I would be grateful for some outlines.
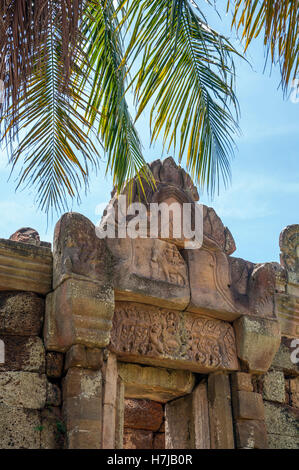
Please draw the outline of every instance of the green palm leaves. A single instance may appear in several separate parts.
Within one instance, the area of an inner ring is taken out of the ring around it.
[[[138,173],[142,179],[150,180],[151,176],[142,153],[142,148],[126,99],[128,83],[132,84],[137,106],[137,118],[149,105],[153,141],[160,136],[167,149],[177,148],[179,161],[184,161],[202,186],[206,185],[212,192],[222,175],[226,182],[230,176],[229,161],[233,151],[233,137],[237,130],[238,105],[234,91],[233,47],[222,37],[207,26],[204,16],[192,0],[125,0],[115,9],[116,2],[111,0],[19,0],[4,0],[1,5],[0,74],[6,85],[6,100],[0,111],[3,138],[21,137],[21,143],[15,143],[11,158],[12,166],[22,165],[18,185],[34,185],[38,204],[47,212],[64,208],[70,198],[79,197],[82,190],[88,183],[90,171],[98,165],[100,154],[107,154],[107,171],[111,171],[118,189],[124,185],[127,179]],[[131,34],[122,39],[129,29]]]
[[[245,39],[245,51],[253,39],[264,33],[264,41],[267,51],[267,55],[270,55],[272,63],[279,63],[281,70],[283,90],[286,92],[291,81],[298,75],[299,65],[299,0],[266,0],[262,1],[256,0],[228,0],[228,8],[232,3],[233,11],[233,25],[242,30],[242,38]]]
[[[236,120],[231,109],[238,114],[238,105],[234,90],[234,69],[232,59],[235,50],[225,39],[208,27],[203,16],[198,9],[194,11],[190,2],[183,0],[142,0],[131,0],[126,18],[135,26],[126,56],[136,62],[141,55],[141,65],[135,77],[135,96],[139,105],[137,117],[141,114],[145,107],[152,99],[153,103],[151,110],[152,140],[156,140],[163,131],[163,141],[169,150],[172,146],[179,148],[178,157],[181,162],[186,154],[187,166],[203,188],[205,185],[213,192],[221,174],[226,182],[230,175],[229,157],[233,154],[233,137],[237,130]]]

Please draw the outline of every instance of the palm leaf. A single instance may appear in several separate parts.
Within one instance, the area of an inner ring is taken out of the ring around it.
[[[222,176],[226,185],[230,177],[230,160],[234,151],[233,135],[237,132],[238,103],[234,91],[234,66],[231,58],[236,52],[227,40],[208,27],[203,14],[198,7],[194,9],[189,1],[183,0],[133,0],[122,4],[128,7],[125,19],[132,28],[132,32],[125,59],[130,62],[132,69],[137,66],[138,70],[134,77],[135,95],[138,106],[138,118],[152,100],[151,114],[152,141],[156,140],[162,132],[163,142],[169,151],[171,147],[178,148],[178,158],[181,163],[186,152],[187,158],[187,167],[197,179],[201,187],[205,186],[213,193]],[[138,65],[139,56],[142,55],[142,63]]]
[[[242,37],[245,41],[245,52],[252,40],[260,35],[264,35],[264,43],[267,53],[267,57],[271,57],[272,64],[279,64],[281,71],[281,85],[286,94],[290,82],[298,76],[299,64],[299,0],[266,0],[262,1],[254,0],[228,0],[227,9],[232,3],[233,11],[233,15],[232,26],[236,26],[238,30],[242,30]]]
[[[125,69],[122,65],[123,55],[123,47],[118,18],[112,0],[90,1],[90,7],[85,10],[85,19],[83,27],[83,31],[87,41],[87,55],[89,59],[89,65],[84,75],[81,85],[83,90],[90,81],[89,97],[85,116],[91,126],[96,125],[99,135],[108,154],[107,171],[110,169],[113,174],[113,179],[119,191],[124,185],[128,177],[130,180],[137,172],[142,187],[142,179],[152,181],[151,174],[142,154],[141,143],[131,117],[125,95]]]
[[[26,73],[26,83],[18,93],[16,103],[13,97],[6,107],[2,117],[1,123],[4,128],[2,138],[21,137],[21,141],[15,145],[10,160],[14,170],[19,163],[21,167],[17,186],[28,185],[35,187],[37,204],[47,212],[66,208],[68,198],[80,197],[81,188],[88,185],[89,166],[93,168],[97,165],[98,150],[89,135],[90,125],[83,115],[86,104],[84,93],[80,93],[77,81],[78,69],[86,67],[85,54],[74,42],[66,38],[68,47],[73,49],[69,55],[64,49],[65,20],[60,1],[51,3],[51,11],[44,26],[47,30],[31,52],[30,65]],[[66,59],[69,65],[66,71]]]

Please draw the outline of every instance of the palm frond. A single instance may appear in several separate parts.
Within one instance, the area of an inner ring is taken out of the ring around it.
[[[186,151],[187,157],[187,167],[197,179],[201,187],[206,186],[212,194],[221,176],[226,184],[230,177],[230,159],[234,152],[233,136],[238,130],[238,103],[234,91],[234,68],[232,57],[236,52],[226,39],[210,28],[206,23],[205,17],[199,8],[194,9],[188,0],[133,0],[122,4],[128,6],[126,20],[132,28],[132,34],[125,58],[133,68],[137,66],[138,70],[133,80],[135,87],[135,96],[139,106],[137,117],[141,114],[147,105],[152,101],[151,114],[152,142],[162,133],[164,146],[178,148],[178,158],[181,163]],[[141,54],[141,65],[137,64]]]
[[[144,159],[139,138],[131,117],[125,95],[125,69],[122,65],[123,55],[123,47],[118,18],[112,0],[99,0],[90,2],[90,6],[85,12],[85,19],[83,27],[83,33],[87,40],[87,55],[89,59],[89,66],[80,85],[85,88],[87,82],[90,81],[89,99],[85,116],[91,125],[96,125],[98,131],[108,155],[107,172],[110,168],[113,175],[114,181],[119,191],[124,185],[127,178],[132,178],[137,173],[140,177],[140,183],[144,179],[149,182],[151,178],[148,166]]]
[[[68,37],[64,38],[65,32],[65,13],[59,1],[47,5],[51,10],[44,26],[46,31],[42,33],[44,40],[35,45],[30,53],[30,65],[26,73],[26,84],[17,92],[17,101],[12,97],[2,115],[1,124],[4,129],[2,139],[17,136],[22,140],[16,144],[10,159],[14,170],[20,163],[21,169],[18,180],[18,187],[29,185],[35,187],[37,204],[46,212],[64,209],[68,198],[80,197],[80,192],[82,185],[86,187],[88,183],[89,167],[97,166],[98,152],[89,135],[90,125],[83,115],[86,103],[84,93],[79,93],[77,78],[78,71],[85,66],[85,55],[78,45]],[[66,47],[73,50],[69,53],[65,51]],[[68,45],[63,45],[66,39]]]
[[[255,0],[228,0],[227,9],[232,5],[233,15],[232,26],[236,26],[237,30],[242,30],[242,37],[245,41],[245,52],[252,40],[260,35],[264,35],[264,43],[267,53],[267,57],[270,56],[273,64],[279,64],[281,71],[281,85],[286,94],[290,83],[294,78],[298,78],[299,64],[299,0],[265,0],[261,1]]]

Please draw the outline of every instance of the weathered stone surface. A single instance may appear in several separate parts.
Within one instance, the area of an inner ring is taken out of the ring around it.
[[[37,246],[40,246],[40,237],[37,231],[36,230],[29,227],[25,227],[18,230],[13,234],[9,237],[9,240],[20,242]]]
[[[242,372],[236,372],[231,375],[232,390],[237,391],[246,391],[251,392],[253,391],[253,387],[250,374]]]
[[[53,255],[54,259],[53,270],[53,286],[55,290],[62,282],[71,277],[80,280],[92,280],[98,282],[104,289],[109,290],[113,274],[112,263],[112,258],[105,240],[101,240],[96,236],[95,227],[90,220],[78,213],[65,213],[56,224],[54,234]]]
[[[65,424],[67,432],[66,439],[67,447],[71,449],[90,449],[94,448],[101,449],[102,429],[102,375],[100,371],[93,371],[86,369],[70,368],[63,382],[63,420]]]
[[[299,425],[299,410],[288,406],[284,406],[268,402],[264,402],[265,412],[265,420],[268,433],[273,435],[282,436],[287,436],[292,437],[298,439]],[[272,436],[271,441],[272,443],[274,440]],[[270,448],[270,441],[269,445]]]
[[[281,232],[279,242],[280,247],[281,251],[280,260],[281,258],[281,264],[285,267],[288,272],[292,274],[289,278],[289,280],[299,282],[299,249],[298,251],[299,243],[299,224],[296,224],[288,226]]]
[[[11,335],[30,336],[39,335],[41,329],[44,313],[44,300],[34,293],[20,292],[4,292],[0,294],[0,334],[7,335]]]
[[[44,407],[46,402],[46,389],[47,383],[45,375],[40,375],[36,373],[26,372],[0,372],[0,404],[4,404],[8,406],[24,407],[30,409],[40,409]]]
[[[41,449],[62,449],[64,445],[64,441],[65,435],[64,425],[61,419],[61,415],[60,408],[55,407],[51,406],[50,408],[47,408],[41,411]]]
[[[134,364],[120,363],[118,365],[118,372],[125,384],[125,396],[128,398],[144,398],[164,403],[178,397],[191,393],[195,382],[195,377],[191,372],[182,370],[175,370],[141,366]]]
[[[144,303],[178,309],[185,309],[189,303],[190,297],[190,292],[187,268],[186,264],[177,247],[164,241],[156,239],[108,239],[107,243],[116,261],[114,283],[116,300],[123,300],[136,301]]]
[[[125,226],[128,232],[129,232],[136,223],[134,211],[128,213],[124,205],[124,200],[127,207],[134,203],[142,203],[147,227],[144,224],[143,229],[144,233],[150,238],[150,226],[153,231],[153,212],[150,211],[152,203],[159,205],[159,210],[167,214],[168,223],[166,228],[164,221],[157,212],[155,221],[156,225],[155,230],[155,236],[183,248],[185,241],[190,241],[190,238],[186,237],[182,230],[178,233],[178,229],[182,229],[182,222],[183,204],[188,203],[191,207],[191,223],[192,229],[194,224],[195,206],[195,201],[200,200],[197,191],[190,177],[183,169],[179,167],[170,156],[162,162],[158,160],[149,165],[155,179],[155,184],[149,184],[143,178],[143,186],[141,190],[138,177],[133,178],[121,193],[122,199],[121,204],[115,189],[112,193],[112,198],[106,209],[99,228],[106,231],[108,226],[115,231],[115,236],[120,238],[124,237],[124,229],[121,225]]]
[[[191,295],[190,303],[187,310],[191,312],[206,314],[213,317],[230,321],[234,320],[240,316],[235,304],[232,292],[230,288],[231,282],[230,272],[228,258],[226,254],[218,249],[215,244],[207,246],[205,243],[201,249],[193,250],[187,250],[184,252],[188,263]]]
[[[194,423],[192,415],[192,394],[187,396],[170,402],[165,405],[165,445],[166,449],[190,449],[195,448],[194,437]]]
[[[207,383],[200,383],[195,389],[192,394],[192,414],[194,422],[194,443],[196,449],[210,449],[211,445],[210,430],[209,413],[209,409],[207,389]]]
[[[152,449],[153,447],[153,433],[150,431],[133,429],[125,428],[124,433],[124,441],[123,448],[126,449]]]
[[[113,289],[109,287],[102,287],[96,283],[74,279],[68,279],[62,284],[52,293],[47,296],[44,330],[45,345],[48,350],[64,352],[74,344],[82,344],[88,347],[104,347],[109,343],[112,320],[114,309],[114,302]]]
[[[243,391],[236,391],[233,395],[233,403],[234,415],[235,419],[261,420],[264,420],[264,408],[262,396],[258,393]]]
[[[276,314],[280,322],[282,334],[297,337],[299,336],[299,297],[293,295],[285,294],[275,294],[275,306]]]
[[[55,384],[48,382],[47,383],[46,402],[47,405],[57,407],[61,405],[61,392],[58,386]]]
[[[247,368],[249,372],[262,373],[268,370],[279,347],[280,343],[280,327],[278,321],[262,318],[252,317],[245,315],[234,322],[234,327],[236,335],[237,353],[243,364]]]
[[[196,388],[193,393],[174,401],[167,403],[165,407],[165,445],[167,449],[210,449],[210,431],[209,414],[207,392],[207,387],[206,383],[201,383]]]
[[[124,385],[123,380],[119,377],[118,376],[117,385],[116,404],[115,439],[115,449],[122,449],[123,447],[124,422],[124,395],[125,397],[124,389]]]
[[[291,402],[292,406],[296,408],[299,408],[299,379],[298,377],[294,379],[292,379],[290,380],[290,384]]]
[[[267,372],[263,379],[263,398],[266,400],[282,403],[284,403],[286,399],[285,386],[285,381],[283,372],[274,370],[272,370]]]
[[[240,313],[248,312],[249,308],[249,301],[248,294],[249,284],[249,280],[254,268],[254,264],[250,262],[240,258],[230,257],[228,259],[230,267],[231,283],[231,289],[234,300]]]
[[[299,439],[298,437],[282,435],[269,433],[268,435],[269,449],[299,449]]]
[[[208,375],[208,390],[209,412],[210,433],[211,439],[211,449],[234,449],[234,438],[232,416],[232,408],[230,387],[229,378],[227,375],[216,373]]]
[[[46,294],[51,291],[52,285],[52,254],[49,248],[40,245],[40,247],[8,240],[0,239],[0,290],[13,290],[34,292],[40,294]]]
[[[293,339],[288,337],[282,336],[280,346],[273,360],[272,365],[275,369],[283,370],[286,374],[293,376],[299,375],[299,363],[292,362],[291,358],[292,353],[294,352],[294,348],[290,347]]]
[[[275,318],[274,303],[274,297],[276,285],[276,263],[266,263],[264,264],[258,264],[254,269],[249,280],[249,309],[251,313],[260,317],[271,318]]]
[[[236,250],[235,242],[231,233],[228,228],[224,226],[221,220],[213,208],[203,206],[203,226],[204,236],[205,240],[211,240],[216,243],[220,250],[230,255]]]
[[[177,369],[181,368],[196,372],[204,372],[223,369],[230,370],[238,370],[238,362],[236,357],[234,331],[230,324],[219,320],[204,318],[197,315],[185,312],[169,311],[165,309],[133,303],[116,302],[110,348],[122,360],[130,362],[136,362]]]
[[[243,421],[239,421],[235,424],[236,434],[236,442],[237,448],[244,449],[268,449],[268,442],[266,428],[264,421],[252,420],[245,420]]]
[[[16,336],[0,336],[4,343],[5,347],[5,363],[0,365],[0,372],[9,371],[22,371],[44,373],[45,371],[45,351],[43,343],[41,339],[35,336],[28,337]]]
[[[103,363],[103,353],[101,349],[95,348],[88,348],[80,344],[77,344],[72,346],[69,350],[66,355],[65,370],[69,369],[71,367],[79,367],[96,370],[100,369]]]
[[[162,423],[164,414],[162,405],[159,403],[153,401],[141,399],[125,399],[124,426],[129,428],[136,429],[141,429],[153,431],[158,431]]]
[[[103,420],[102,443],[102,449],[115,449],[116,433],[117,400],[118,396],[118,379],[117,360],[114,354],[109,353],[108,357],[105,363],[103,368],[104,378],[104,388],[103,411]]]
[[[53,378],[57,378],[61,377],[63,370],[64,355],[62,353],[50,351],[51,352],[47,352],[46,357],[46,372],[47,376]]]
[[[36,449],[40,448],[41,440],[41,433],[40,428],[41,424],[40,413],[36,410],[28,410],[26,409],[8,406],[1,403],[0,406],[0,449]]]
[[[153,449],[160,450],[166,449],[165,448],[165,433],[158,433],[154,435],[153,444]]]

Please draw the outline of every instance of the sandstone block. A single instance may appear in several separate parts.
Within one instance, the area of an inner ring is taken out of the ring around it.
[[[84,449],[101,448],[102,430],[102,374],[98,371],[76,368],[70,368],[63,382],[63,421],[65,424],[67,432],[67,447],[73,449]]]
[[[173,399],[187,394],[191,392],[194,386],[195,380],[194,376],[191,372],[182,370],[175,370],[140,366],[136,364],[129,364],[118,362],[118,372],[124,381],[125,389],[125,396],[128,398],[144,398],[158,402],[165,403]]]
[[[30,409],[41,409],[45,406],[46,400],[46,391],[47,383],[46,376],[35,373],[27,372],[0,372],[0,403],[10,406],[22,407]]]
[[[114,311],[114,297],[112,288],[104,288],[93,282],[69,279],[62,284],[52,293],[47,296],[44,332],[45,344],[47,349],[57,351],[64,352],[75,344],[82,344],[88,347],[104,347],[109,343],[112,324],[112,319]]]
[[[264,420],[264,408],[262,396],[258,393],[243,391],[238,391],[233,394],[233,401],[234,415],[235,419]]]
[[[39,337],[33,336],[21,337],[23,336],[0,336],[0,339],[4,340],[5,350],[5,363],[0,365],[0,372],[11,371],[22,371],[44,373],[45,371],[45,351],[43,343]]]
[[[176,246],[161,240],[155,239],[108,239],[107,243],[116,261],[114,283],[116,300],[125,300],[177,309],[185,309],[189,303],[190,297],[190,293],[187,266],[184,260]]]
[[[124,441],[123,448],[126,449],[153,449],[153,433],[150,431],[133,429],[125,428],[124,433]]]
[[[67,370],[71,367],[79,367],[96,370],[100,369],[103,363],[103,354],[101,349],[95,348],[88,348],[80,344],[77,344],[72,346],[69,350],[66,355],[66,359],[65,368]]]
[[[61,377],[63,370],[63,366],[64,356],[62,353],[50,351],[51,352],[47,352],[46,357],[46,372],[47,376],[53,378],[57,378]]]
[[[276,289],[276,274],[277,270],[276,263],[266,263],[262,264],[258,264],[254,269],[249,280],[249,308],[252,314],[265,318],[275,318],[274,303],[274,296]]]
[[[286,399],[285,383],[284,374],[280,371],[272,370],[267,372],[263,379],[263,398],[266,400],[282,403],[284,403]]]
[[[235,341],[233,329],[229,323],[211,318],[205,318],[191,313],[174,311],[141,304],[117,302],[114,314],[110,348],[123,361],[141,363],[176,369],[186,369],[196,372],[206,372],[216,370],[238,370],[238,365],[235,347]]]
[[[44,295],[51,291],[52,285],[52,254],[49,248],[40,245],[40,247],[9,240],[0,239],[0,290],[8,291],[11,290],[33,292]]]
[[[253,387],[251,377],[251,375],[247,373],[241,372],[236,372],[231,375],[232,385],[232,389],[235,391],[246,391],[251,392],[253,391]]]
[[[246,316],[243,316],[234,322],[234,327],[236,335],[237,353],[244,366],[249,372],[260,373],[266,372],[269,368],[278,349],[280,344],[280,328],[278,322],[270,319]]]
[[[105,240],[101,240],[96,236],[95,227],[91,221],[82,215],[77,213],[66,213],[60,218],[55,227],[53,249],[54,262],[53,267],[53,286],[55,290],[64,280],[71,278],[88,281],[93,280],[102,286],[104,291],[109,289],[112,280],[113,272],[112,258]]]
[[[161,404],[153,401],[148,400],[136,399],[126,399],[125,402],[124,425],[126,427],[134,429],[141,429],[153,431],[158,431],[162,423],[164,414],[163,408]]]
[[[264,421],[250,420],[245,420],[243,421],[238,421],[235,428],[236,430],[236,440],[237,448],[242,449],[268,449],[268,444],[266,428]]]
[[[298,337],[299,335],[299,297],[293,295],[287,294],[275,294],[275,311],[281,325],[282,334],[289,336]]]
[[[232,292],[229,286],[231,285],[230,269],[227,255],[221,251],[214,245],[207,246],[204,244],[202,248],[197,250],[186,250],[185,255],[188,264],[191,294],[191,298],[190,303],[187,309],[188,311],[207,315],[228,321],[232,321],[241,316],[235,304]]]
[[[0,403],[0,449],[39,449],[41,444],[41,433],[40,429],[41,425],[40,413],[36,410],[30,410],[21,408],[13,407]]]
[[[165,449],[165,433],[158,433],[154,435],[153,444],[153,449],[161,450]]]
[[[293,407],[298,408],[299,408],[299,382],[298,377],[295,379],[291,379],[290,382],[291,401]]]
[[[167,403],[165,407],[165,445],[167,449],[210,449],[210,432],[209,415],[207,393],[207,385],[203,383],[197,386],[193,393],[185,397]]]
[[[276,369],[282,370],[282,371],[291,376],[295,376],[299,375],[299,361],[297,364],[291,360],[292,354],[294,352],[294,348],[290,347],[293,339],[282,336],[280,346],[272,362],[272,366]]]
[[[34,336],[39,335],[43,321],[44,311],[44,300],[34,293],[28,292],[4,292],[0,294],[0,334],[7,335]]]
[[[209,411],[209,417],[211,441],[211,449],[230,449],[234,448],[234,438],[232,416],[232,408],[230,387],[229,378],[227,375],[221,374],[210,374],[208,378],[208,389]]]

